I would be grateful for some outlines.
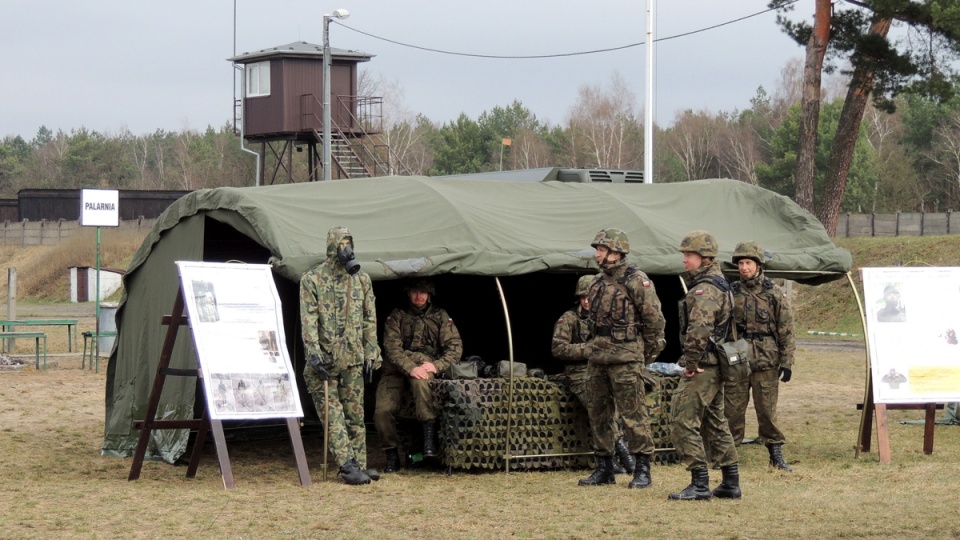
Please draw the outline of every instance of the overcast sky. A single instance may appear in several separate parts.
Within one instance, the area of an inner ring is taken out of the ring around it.
[[[0,44],[5,66],[0,84],[0,136],[21,135],[29,141],[41,126],[68,131],[82,127],[113,134],[125,128],[138,135],[157,130],[218,128],[232,118],[234,71],[227,57],[300,40],[322,44],[322,15],[344,7],[352,16],[330,28],[331,47],[360,50],[377,56],[363,65],[372,75],[400,84],[404,107],[440,123],[455,119],[462,112],[475,119],[484,111],[519,100],[542,120],[563,125],[582,85],[608,85],[614,73],[619,73],[636,96],[638,114],[645,98],[645,45],[605,53],[546,59],[491,59],[439,54],[385,41],[460,53],[511,56],[552,55],[618,47],[645,41],[646,1],[610,0],[345,0],[339,1],[263,0],[4,0],[0,18]],[[713,111],[744,109],[761,85],[772,93],[787,62],[804,54],[775,24],[775,13],[769,13],[655,44],[655,121],[668,125],[680,109]],[[766,10],[767,0],[661,0],[655,4],[655,38],[663,39],[733,21]],[[801,4],[794,18],[806,15],[810,2]]]

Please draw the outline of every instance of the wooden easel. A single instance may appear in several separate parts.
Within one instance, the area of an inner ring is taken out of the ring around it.
[[[869,381],[862,413],[861,430],[858,451],[869,452],[872,438],[872,426],[874,411],[876,415],[879,460],[882,464],[890,463],[892,458],[887,415],[887,410],[925,410],[923,449],[924,454],[929,455],[933,453],[935,419],[937,403],[929,403],[875,404],[873,396],[872,379]]]
[[[198,431],[185,477],[191,478],[195,477],[202,453],[204,442],[209,431],[213,432],[222,478],[225,489],[234,488],[234,481],[221,419],[210,419],[209,411],[205,405],[202,418],[189,420],[157,420],[156,415],[166,376],[190,376],[202,379],[202,371],[199,365],[199,355],[197,369],[184,369],[170,368],[169,364],[179,327],[190,323],[184,313],[183,287],[177,291],[172,314],[163,316],[161,324],[168,326],[161,353],[144,420],[133,422],[133,429],[140,429],[140,434],[128,479],[131,481],[139,478],[152,430],[167,429],[188,429]],[[301,486],[310,486],[311,482],[298,422],[295,418],[285,418],[294,451]],[[199,384],[200,391],[205,392],[203,384]]]

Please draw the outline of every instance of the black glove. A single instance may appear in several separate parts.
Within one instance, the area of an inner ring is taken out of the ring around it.
[[[321,381],[328,381],[332,378],[328,370],[329,366],[323,363],[320,356],[316,354],[312,354],[307,359],[308,363],[318,376]]]
[[[790,381],[792,376],[792,371],[790,368],[780,367],[779,369],[780,381],[786,383]]]

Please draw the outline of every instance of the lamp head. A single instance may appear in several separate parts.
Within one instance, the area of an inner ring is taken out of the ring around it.
[[[326,17],[333,17],[339,19],[344,19],[348,18],[350,14],[348,10],[340,8],[336,10],[331,14]]]

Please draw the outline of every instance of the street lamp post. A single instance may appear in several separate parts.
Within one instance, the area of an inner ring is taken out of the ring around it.
[[[331,14],[323,14],[323,124],[322,134],[323,150],[322,162],[323,170],[323,180],[331,180],[331,111],[330,104],[331,94],[330,81],[331,59],[329,40],[329,26],[331,18],[346,19],[350,13],[345,9],[337,9]]]

